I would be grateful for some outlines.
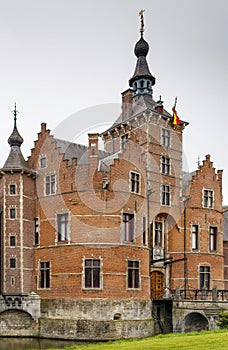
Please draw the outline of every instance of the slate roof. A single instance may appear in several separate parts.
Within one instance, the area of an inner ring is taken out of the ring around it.
[[[11,149],[8,157],[2,169],[3,171],[18,170],[22,170],[31,171],[31,170],[28,165],[24,158],[20,148],[19,146],[11,146]]]

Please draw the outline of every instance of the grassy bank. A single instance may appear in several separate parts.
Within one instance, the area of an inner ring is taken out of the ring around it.
[[[212,350],[216,349],[217,350],[228,349],[228,330],[226,331],[211,331],[196,333],[198,332],[183,334],[174,334],[160,335],[144,339],[139,339],[125,340],[105,342],[93,344],[83,345],[72,347],[64,348],[67,350],[134,350],[171,350],[185,350],[189,349],[194,350]]]

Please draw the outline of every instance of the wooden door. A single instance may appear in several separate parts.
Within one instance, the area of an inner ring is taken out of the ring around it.
[[[163,282],[164,276],[162,272],[158,271],[153,271],[151,275],[151,279],[152,297],[154,299],[162,299],[163,293]]]

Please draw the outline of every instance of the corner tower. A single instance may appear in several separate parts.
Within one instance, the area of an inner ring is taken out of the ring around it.
[[[4,297],[7,305],[15,305],[15,299],[19,305],[22,301],[22,296],[32,292],[33,255],[34,233],[34,208],[35,186],[35,173],[30,169],[21,152],[21,146],[23,139],[19,133],[17,127],[17,116],[18,112],[15,103],[15,108],[13,112],[14,118],[14,125],[13,130],[8,140],[10,147],[10,153],[3,167],[0,171],[1,210],[2,214],[1,237],[1,274],[0,278],[1,282],[1,293]]]

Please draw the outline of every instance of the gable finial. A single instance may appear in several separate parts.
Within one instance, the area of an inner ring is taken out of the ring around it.
[[[141,37],[143,37],[144,29],[144,18],[143,13],[146,11],[144,10],[140,10],[139,14],[141,23],[140,31]]]

